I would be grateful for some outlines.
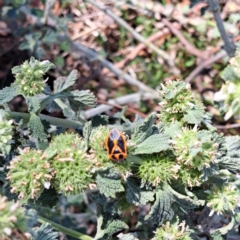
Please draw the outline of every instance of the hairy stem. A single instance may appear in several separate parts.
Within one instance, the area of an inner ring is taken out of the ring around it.
[[[49,122],[52,125],[60,127],[69,128],[80,128],[84,126],[79,122],[67,119],[63,119],[47,116],[48,115],[39,114],[38,116],[43,120],[45,120]],[[30,117],[30,115],[29,113],[25,113],[15,112],[7,111],[6,113],[6,117],[9,119],[17,118],[21,118],[26,121],[28,121]]]
[[[82,233],[80,233],[76,231],[65,227],[59,224],[53,222],[43,217],[39,216],[38,217],[38,221],[41,223],[50,223],[53,228],[68,235],[73,237],[77,239],[86,240],[91,240],[93,239],[89,236]]]

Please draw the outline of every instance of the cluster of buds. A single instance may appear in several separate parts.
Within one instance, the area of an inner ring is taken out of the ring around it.
[[[158,115],[159,119],[164,123],[168,124],[171,122],[179,122],[184,123],[189,121],[185,119],[185,114],[186,116],[189,112],[189,111],[197,109],[199,111],[203,114],[204,108],[203,104],[197,99],[192,95],[191,88],[190,84],[180,81],[172,81],[170,80],[166,82],[166,85],[161,84],[162,89],[160,92],[160,94],[162,98],[162,102],[158,103],[161,107],[161,114]],[[200,124],[201,120],[202,120],[200,116],[199,122]],[[192,125],[192,122],[188,122],[191,123]]]
[[[93,165],[90,158],[85,152],[85,146],[83,140],[71,132],[66,134],[62,134],[55,137],[48,148],[44,151],[27,148],[20,150],[21,154],[13,159],[8,167],[9,171],[7,177],[9,179],[11,187],[11,192],[20,194],[18,196],[22,200],[36,199],[40,196],[44,189],[49,189],[54,186],[58,193],[67,194],[78,194],[85,190],[92,181],[92,176],[91,169]]]
[[[174,178],[178,178],[178,174],[177,173],[179,168],[178,167],[173,158],[169,157],[169,154],[159,154],[157,155],[147,155],[143,156],[143,160],[140,165],[138,169],[138,175],[142,180],[143,182],[152,184],[154,186],[158,186],[160,183],[167,182]]]
[[[83,139],[72,133],[62,134],[54,138],[46,152],[57,152],[56,156],[52,157],[51,163],[55,173],[55,177],[53,183],[53,185],[58,192],[66,195],[69,194],[78,194],[85,190],[92,181],[92,175],[91,170],[93,165],[90,158],[88,154],[85,153],[85,145]]]
[[[171,222],[167,222],[160,227],[162,228],[158,228],[155,233],[155,237],[152,239],[155,240],[169,239],[180,240],[191,240],[189,228],[186,224],[184,220],[182,223],[178,224],[178,222],[171,224],[169,223]]]
[[[176,162],[180,167],[179,173],[180,177],[184,183],[191,187],[194,186],[200,186],[199,177],[202,173],[203,167],[210,168],[210,163],[214,163],[217,155],[217,149],[218,145],[212,140],[210,132],[204,130],[200,131],[197,131],[196,127],[192,129],[182,128],[182,130],[178,132],[175,139],[171,141],[174,151],[176,158]]]
[[[54,65],[47,60],[41,62],[37,60],[36,60],[32,57],[29,62],[25,61],[21,66],[14,67],[12,70],[13,74],[15,74],[16,81],[12,85],[18,88],[20,93],[26,96],[34,96],[34,95],[42,93],[46,85],[46,80],[43,79],[43,75],[50,69],[55,67]]]
[[[27,232],[27,218],[26,218],[23,210],[19,202],[8,202],[6,197],[2,197],[0,194],[0,217],[1,215],[0,222],[0,239],[30,239],[31,235]],[[22,238],[19,237],[21,236]]]
[[[10,152],[11,146],[12,145],[10,145],[13,133],[13,128],[12,124],[13,122],[12,120],[6,121],[8,120],[4,120],[0,121],[0,151],[4,156],[8,154]]]
[[[20,155],[14,158],[10,163],[8,167],[9,171],[7,175],[7,179],[9,179],[11,186],[11,193],[19,193],[19,199],[35,199],[40,196],[44,188],[49,188],[51,184],[50,184],[53,177],[55,173],[50,164],[48,155],[44,152],[40,150],[31,149],[28,147],[23,150],[19,149]]]
[[[206,192],[209,194],[207,199],[208,199],[207,204],[212,210],[210,213],[210,217],[214,212],[218,214],[228,214],[230,213],[235,214],[235,209],[240,207],[240,195],[236,185],[230,184],[226,185],[219,188],[214,188],[210,191]]]

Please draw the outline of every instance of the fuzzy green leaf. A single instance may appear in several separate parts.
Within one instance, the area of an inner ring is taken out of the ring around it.
[[[27,97],[25,98],[27,103],[29,112],[32,113],[36,113],[40,108],[40,99],[38,97],[34,96],[32,97]]]
[[[137,144],[141,143],[152,134],[153,131],[152,126],[154,123],[156,119],[156,113],[154,112],[148,116],[144,121],[142,124],[136,126],[136,127],[132,136],[132,141]]]
[[[87,121],[89,122],[86,122],[83,128],[83,134],[85,145],[85,151],[86,149],[86,152],[89,147],[89,139],[92,129],[92,121]]]
[[[39,118],[36,114],[32,113],[28,125],[30,131],[33,138],[35,138],[43,142],[44,141],[46,141],[47,137],[47,135],[45,131],[43,123],[41,121],[40,116]]]
[[[74,90],[76,91],[70,91],[72,92],[68,93],[68,100],[71,108],[75,111],[79,110],[79,108],[84,108],[82,107],[88,106],[95,107],[96,103],[96,99],[93,93],[88,90],[84,90],[80,91],[78,90]]]
[[[152,226],[155,228],[161,226],[161,224],[165,221],[170,221],[174,215],[174,213],[171,205],[172,205],[171,193],[167,190],[158,189],[156,193],[156,200],[154,204],[152,205],[151,210],[147,216],[145,216],[144,220],[148,222],[150,226]]]
[[[235,151],[240,151],[240,137],[238,136],[227,136],[229,137],[225,137],[226,145],[228,153],[231,153]]]
[[[53,231],[53,230],[50,224],[46,223],[45,223],[43,224],[42,224],[40,228],[37,229],[34,235],[35,235],[34,238],[36,240],[57,240],[58,238],[58,233]]]
[[[93,127],[97,127],[101,125],[104,126],[108,125],[108,116],[104,115],[95,115],[92,119],[92,125]]]
[[[132,178],[128,177],[126,183],[126,199],[128,203],[133,204],[137,206],[140,204],[145,205],[149,202],[154,200],[154,192],[152,191],[147,191],[143,189],[140,188],[136,180]]]
[[[75,68],[74,70],[72,70],[68,77],[66,79],[63,86],[62,85],[61,91],[64,91],[71,87],[73,87],[73,86],[78,78],[78,72]]]
[[[240,166],[240,160],[239,162],[240,155],[240,151],[239,153],[240,147],[240,137],[238,136],[228,136],[230,137],[225,137],[225,144],[227,152],[227,154],[224,153],[222,159],[221,157],[218,161],[218,166],[219,164],[220,168],[227,169],[234,172],[239,172]]]
[[[236,71],[235,70],[234,66],[229,65],[222,71],[221,76],[225,81],[230,81],[234,82],[238,79],[240,79],[240,73],[239,73]]]
[[[195,106],[188,110],[186,114],[184,114],[184,120],[190,124],[200,124],[202,122],[204,115],[204,111],[199,105],[195,105]]]
[[[170,88],[166,89],[166,92],[165,97],[170,100],[171,99],[175,98],[178,94],[182,92],[186,87],[186,83],[184,82],[178,81],[180,82],[174,82],[174,89]]]
[[[128,226],[123,222],[119,220],[113,220],[106,225],[105,225],[104,229],[102,229],[99,227],[96,235],[94,239],[95,240],[108,240],[112,239],[112,235],[116,233],[125,229],[128,229]],[[103,218],[100,216],[98,220],[98,227],[99,225],[101,226],[103,222]]]
[[[100,172],[99,173],[96,178],[96,182],[100,192],[101,193],[108,197],[112,197],[114,198],[116,193],[119,192],[123,192],[124,190],[124,188],[121,183],[121,179],[119,174],[115,171],[112,169],[107,169],[107,170]]]
[[[218,231],[213,231],[215,232],[211,233],[210,238],[210,240],[225,240],[225,239],[222,235],[220,231],[216,230]]]
[[[5,103],[10,102],[13,98],[17,96],[18,94],[15,88],[13,87],[6,87],[1,90],[0,91],[0,105],[3,105]]]
[[[137,145],[134,149],[133,154],[147,154],[156,153],[169,149],[170,147],[168,143],[168,141],[170,138],[170,136],[166,134],[154,134],[149,137],[141,143]]]
[[[183,195],[179,193],[172,189],[169,185],[165,185],[164,187],[164,191],[170,192],[168,193],[171,194],[172,198],[173,202],[174,201],[183,208],[186,209],[192,209],[197,208],[204,205],[205,201],[203,200],[193,199],[188,196]]]

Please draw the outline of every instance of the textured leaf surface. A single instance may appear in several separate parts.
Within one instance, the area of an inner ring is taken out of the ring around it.
[[[27,103],[29,112],[32,113],[36,113],[40,108],[40,99],[38,97],[32,96],[34,97],[27,97],[25,98]]]
[[[74,90],[76,91],[70,91],[72,92],[68,93],[68,97],[69,103],[72,109],[76,111],[80,109],[78,108],[84,108],[82,107],[88,106],[95,107],[96,103],[96,99],[93,93],[88,90],[84,90],[80,91],[78,90]]]
[[[225,137],[225,144],[227,152],[228,153],[221,153],[223,154],[221,158],[218,161],[218,165],[221,167],[219,168],[227,169],[234,172],[239,172],[240,170],[240,160],[239,162],[240,156],[240,137],[238,136],[228,136],[230,137]]]
[[[120,217],[119,212],[117,208],[117,201],[110,199],[105,196],[101,194],[94,194],[91,196],[97,206],[97,212],[98,218],[97,229],[97,233],[94,239],[103,240],[105,240],[112,239],[112,235],[115,233],[128,228],[128,226],[124,223],[119,220]]]
[[[114,198],[116,193],[124,191],[124,188],[121,183],[121,179],[118,173],[116,172],[113,169],[107,170],[98,174],[96,178],[96,182],[100,192],[101,193],[108,197],[112,197]]]
[[[67,90],[69,88],[73,86],[78,78],[78,72],[75,68],[74,70],[72,70],[68,77],[66,79],[63,86],[62,85],[61,91]]]
[[[58,238],[58,233],[53,231],[53,230],[50,224],[49,224],[46,223],[42,224],[40,228],[37,231],[36,229],[36,233],[34,239],[37,240],[57,240]]]
[[[154,192],[152,191],[147,191],[143,189],[140,188],[136,180],[132,178],[127,178],[126,185],[126,199],[128,203],[133,204],[137,206],[140,204],[145,205],[149,202],[154,200]]]
[[[138,144],[142,142],[151,135],[153,131],[152,126],[154,123],[156,119],[156,113],[154,112],[148,116],[144,121],[142,124],[136,126],[135,130],[132,136],[132,141]]]
[[[104,126],[108,124],[108,116],[104,115],[97,115],[93,117],[92,120],[92,125],[93,127],[97,127],[101,125]]]
[[[0,91],[0,105],[1,105],[10,101],[16,96],[18,95],[18,94],[15,88],[11,87],[6,87],[1,90]]]
[[[170,138],[170,136],[166,134],[154,134],[149,137],[141,143],[137,145],[134,149],[134,154],[147,154],[156,153],[169,149],[170,147],[168,143],[168,141]]]
[[[85,150],[87,150],[89,146],[89,139],[92,129],[92,123],[93,122],[89,121],[87,122],[86,122],[83,128],[83,133],[84,141],[86,146]]]
[[[200,106],[196,105],[193,108],[188,110],[186,114],[184,114],[184,120],[190,124],[200,124],[202,122],[204,115],[204,111]]]
[[[174,190],[169,186],[165,186],[164,189],[166,191],[170,193],[173,201],[174,201],[183,208],[186,209],[193,209],[204,205],[205,203],[205,201],[203,200],[193,199],[188,196],[183,195],[179,193]]]
[[[116,233],[125,229],[128,229],[128,226],[123,222],[119,220],[113,220],[106,225],[104,229],[98,228],[97,234],[96,235],[94,239],[95,240],[107,240],[112,239],[112,235]],[[98,225],[102,223],[103,221],[102,217],[101,216],[99,220],[98,218]]]
[[[174,213],[171,205],[172,205],[171,193],[168,191],[160,189],[159,188],[156,194],[156,200],[154,204],[152,205],[150,213],[145,217],[145,219],[149,224],[155,228],[156,227],[160,227],[164,220],[165,221],[170,221],[174,215]]]
[[[40,140],[41,141],[46,141],[47,137],[47,134],[45,132],[44,126],[41,121],[40,117],[39,117],[35,114],[31,114],[30,120],[29,121],[28,126],[30,130],[32,137]]]

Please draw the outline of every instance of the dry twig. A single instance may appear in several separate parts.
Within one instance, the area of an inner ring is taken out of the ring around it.
[[[179,40],[185,47],[188,52],[202,59],[206,59],[208,58],[208,54],[207,52],[203,52],[198,49],[191,44],[182,34],[176,27],[165,18],[164,18],[160,21],[163,22],[170,30]]]
[[[160,49],[150,42],[149,42],[141,35],[137,32],[124,20],[113,13],[113,12],[106,8],[99,5],[99,4],[92,0],[84,0],[90,3],[105,13],[113,19],[120,25],[130,32],[135,39],[144,44],[148,47],[153,51],[159,55],[162,59],[164,59],[171,68],[171,70],[175,75],[179,75],[180,74],[180,70],[176,68],[174,61],[166,52]]]

